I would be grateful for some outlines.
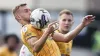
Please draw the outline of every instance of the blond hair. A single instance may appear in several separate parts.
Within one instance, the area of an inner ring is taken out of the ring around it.
[[[15,14],[18,10],[19,8],[27,5],[26,3],[22,4],[21,4],[17,6],[13,9],[13,13],[15,16]]]
[[[73,16],[72,12],[69,10],[66,9],[62,10],[59,14],[60,17],[62,14],[72,15]]]

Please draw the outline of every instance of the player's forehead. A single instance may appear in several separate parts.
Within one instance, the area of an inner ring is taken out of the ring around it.
[[[18,9],[21,11],[23,11],[27,9],[31,9],[27,6],[22,6]]]
[[[73,16],[71,15],[65,14],[63,14],[59,17],[62,19],[73,19]]]

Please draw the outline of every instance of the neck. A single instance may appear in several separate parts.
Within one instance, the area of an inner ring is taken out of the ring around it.
[[[58,29],[60,33],[65,34],[69,32],[70,31],[65,31],[60,28]]]
[[[31,23],[27,21],[28,22],[24,21],[21,21],[23,22],[19,22],[23,25],[25,25]]]

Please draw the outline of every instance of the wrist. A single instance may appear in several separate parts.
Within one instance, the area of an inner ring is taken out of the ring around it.
[[[45,33],[50,34],[50,30],[48,29],[46,29]]]
[[[81,27],[85,27],[86,25],[83,23],[80,24]]]

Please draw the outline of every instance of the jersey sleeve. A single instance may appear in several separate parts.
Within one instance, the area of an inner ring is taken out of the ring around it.
[[[27,39],[32,37],[36,37],[37,35],[36,29],[31,26],[26,26],[22,28],[22,34],[20,34],[24,37],[22,38],[25,39],[27,40]]]

